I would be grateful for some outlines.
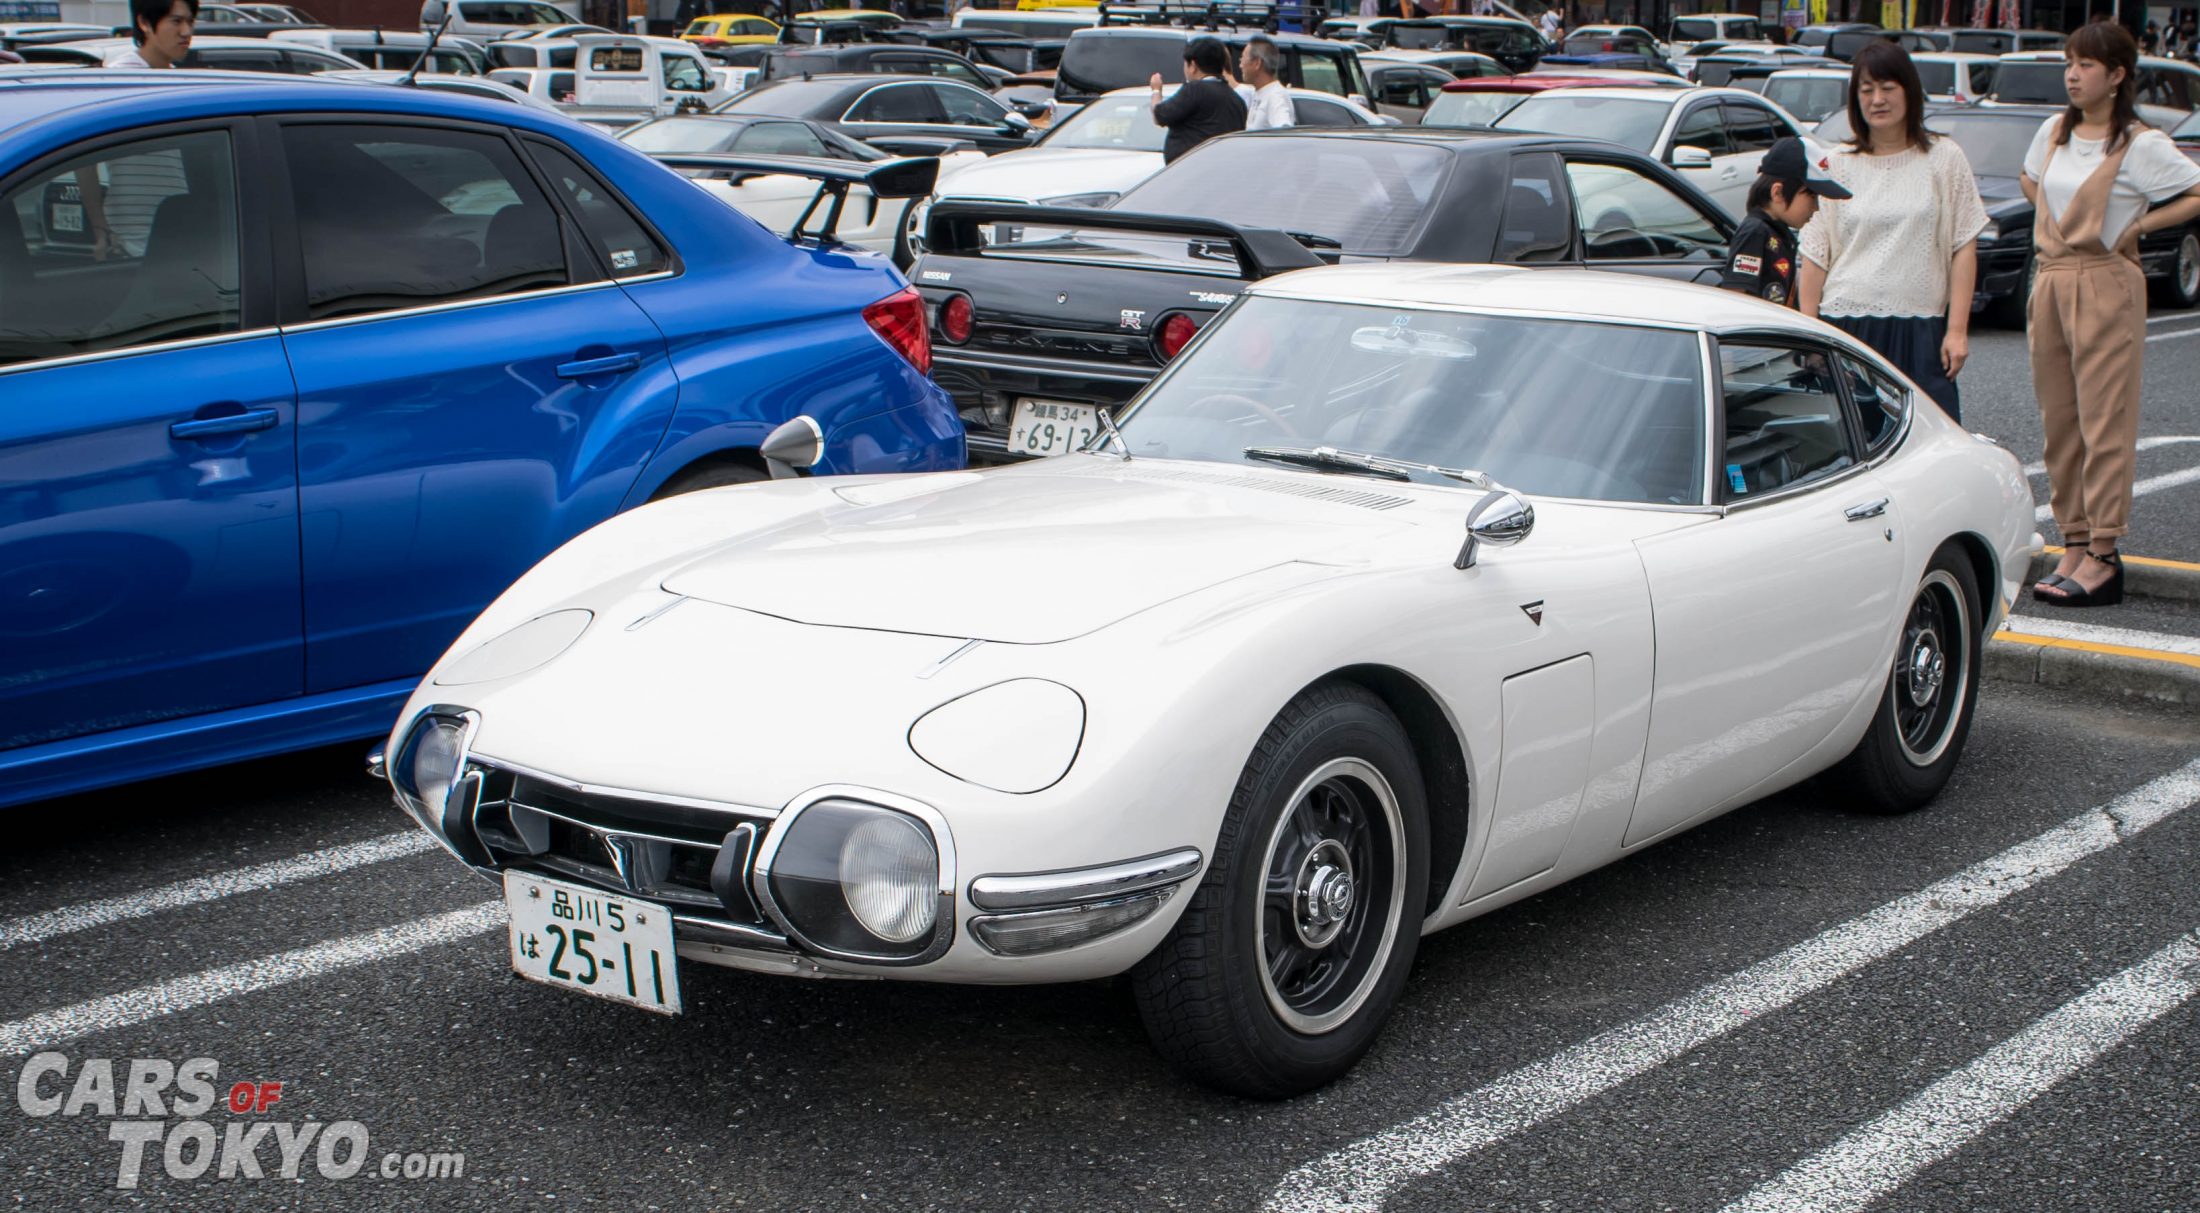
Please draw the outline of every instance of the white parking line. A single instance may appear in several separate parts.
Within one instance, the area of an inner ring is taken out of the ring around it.
[[[2200,465],[2178,471],[2148,478],[2135,483],[2132,489],[2132,496],[2136,498],[2160,491],[2200,481]],[[2035,521],[2046,521],[2052,518],[2051,507],[2045,503],[2036,508]]]
[[[1295,1169],[1278,1185],[1264,1208],[1274,1213],[1378,1209],[1388,1192],[1528,1129],[1779,1009],[1974,913],[2056,876],[2082,859],[2113,848],[2200,800],[2200,759],[1922,890],[1897,899],[1632,1021],[1448,1101],[1430,1112]]]
[[[422,830],[408,830],[359,842],[324,849],[253,866],[190,879],[134,893],[61,908],[0,923],[0,951],[159,912],[324,876],[364,865],[434,849],[434,840]]]
[[[288,984],[374,961],[415,952],[501,927],[507,922],[502,901],[486,901],[458,910],[149,985],[0,1024],[0,1055],[26,1053],[92,1032],[125,1027],[244,994]]]
[[[2139,438],[2134,449],[2142,453],[2166,446],[2196,443],[2200,443],[2200,436],[2159,435]],[[2045,475],[2046,469],[2045,462],[2036,462],[2025,465],[2023,471],[2028,476]]]
[[[2150,325],[2180,321],[2200,320],[2200,312],[2169,312],[2148,317],[2146,323]]]
[[[2193,328],[2153,334],[2146,337],[2145,342],[2150,343],[2158,341],[2171,340],[2200,336],[2200,328]]]
[[[2136,966],[2117,974],[1872,1122],[1731,1203],[1722,1213],[1857,1213],[1967,1143],[2200,992],[2200,936],[2188,935]]]
[[[2012,617],[2005,626],[2008,631],[2029,635],[2183,654],[2200,657],[2200,638],[2132,629],[2118,628],[2075,621],[2025,615]]]

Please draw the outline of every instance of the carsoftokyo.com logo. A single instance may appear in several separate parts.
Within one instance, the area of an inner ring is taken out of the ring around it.
[[[307,1164],[326,1179],[341,1180],[364,1174],[387,1179],[462,1179],[465,1159],[461,1153],[383,1153],[377,1160],[371,1152],[369,1129],[357,1121],[278,1120],[267,1117],[284,1099],[283,1082],[247,1079],[224,1084],[215,1059],[88,1059],[76,1067],[64,1053],[44,1052],[30,1057],[19,1074],[16,1087],[18,1107],[32,1118],[95,1116],[108,1120],[107,1139],[120,1147],[116,1187],[133,1190],[154,1156],[168,1176],[176,1180],[299,1178]]]

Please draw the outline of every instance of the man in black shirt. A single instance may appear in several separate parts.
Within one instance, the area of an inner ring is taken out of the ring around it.
[[[1184,68],[1185,82],[1173,96],[1163,99],[1163,79],[1157,72],[1151,79],[1153,121],[1168,129],[1162,151],[1165,165],[1212,136],[1245,129],[1248,111],[1245,102],[1223,77],[1229,57],[1218,38],[1200,37],[1187,42]]]

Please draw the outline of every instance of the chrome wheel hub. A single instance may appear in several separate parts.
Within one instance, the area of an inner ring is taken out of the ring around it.
[[[1913,641],[1910,657],[1906,689],[1913,705],[1922,708],[1931,703],[1943,684],[1946,670],[1946,659],[1935,632],[1927,630],[1918,634]]]
[[[1350,858],[1342,844],[1332,839],[1323,841],[1309,853],[1301,865],[1294,904],[1294,926],[1301,941],[1309,947],[1325,947],[1341,931],[1354,903],[1356,889]]]
[[[2175,271],[2176,279],[2180,292],[2189,298],[2200,294],[2200,236],[2189,233],[2180,241]]]

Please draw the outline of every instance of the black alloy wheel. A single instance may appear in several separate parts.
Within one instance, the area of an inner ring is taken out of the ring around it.
[[[1948,546],[1939,551],[1924,572],[1903,623],[1877,711],[1857,747],[1828,775],[1857,796],[1863,810],[1885,813],[1909,812],[1931,801],[1950,778],[1968,733],[1978,692],[1984,620],[1973,563],[1959,548]]]
[[[2200,224],[2187,226],[2182,232],[2168,274],[2151,282],[2155,301],[2162,305],[2182,309],[2190,309],[2200,304]]]

